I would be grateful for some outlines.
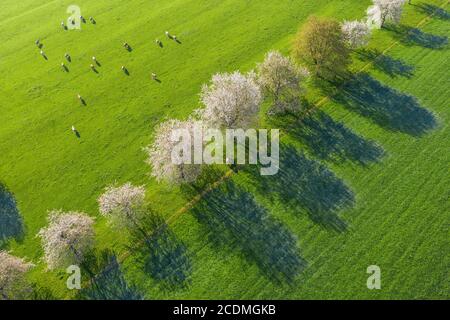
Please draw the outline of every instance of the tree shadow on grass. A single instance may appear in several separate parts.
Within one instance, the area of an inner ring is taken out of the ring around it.
[[[20,215],[14,195],[7,189],[5,185],[0,182],[0,246],[2,246],[8,239],[13,238],[19,240],[22,238],[24,231],[24,226],[23,221]]]
[[[281,223],[270,216],[266,209],[256,203],[252,195],[235,185],[231,180],[227,180],[218,188],[210,192],[198,203],[192,209],[194,216],[201,224],[207,228],[211,242],[215,245],[225,247],[232,250],[239,249],[247,260],[256,264],[262,272],[266,276],[272,281],[281,284],[285,283],[289,284],[293,282],[295,278],[306,266],[306,261],[299,256],[296,237]]]
[[[367,165],[373,162],[379,161],[384,154],[383,150],[379,145],[374,142],[366,140],[345,126],[342,122],[337,122],[324,112],[317,110],[316,112],[301,119],[290,116],[285,116],[274,121],[278,127],[283,128],[289,135],[303,143],[314,156],[322,160],[327,160],[335,162],[343,162],[347,160],[363,165]]]
[[[394,131],[399,131],[414,136],[421,136],[436,127],[437,123],[433,114],[421,106],[416,98],[393,89],[376,80],[367,74],[363,73],[357,75],[350,81],[345,84],[340,92],[332,97],[333,99],[351,110],[369,118],[382,127]]]
[[[402,60],[393,58],[387,55],[386,55],[375,49],[363,49],[358,51],[358,56],[361,60],[366,61],[372,62],[374,67],[379,70],[385,73],[394,78],[397,76],[402,76],[410,78],[414,75],[414,67],[405,63]]]
[[[393,33],[393,34],[398,40],[407,45],[416,45],[431,49],[441,49],[447,46],[448,42],[448,36],[443,36],[435,35],[428,33],[426,33],[419,29],[403,25],[389,25],[385,27],[385,28]]]
[[[165,289],[172,290],[185,287],[189,284],[192,268],[187,248],[184,244],[169,227],[162,217],[154,213],[148,215],[139,222],[139,228],[132,231],[132,244],[129,249],[133,252],[135,257],[143,267],[144,271],[154,279],[162,284]]]
[[[82,267],[84,270],[88,270],[87,274],[91,274],[91,278],[88,285],[79,292],[80,299],[93,300],[143,300],[143,296],[136,287],[129,285],[125,279],[116,256],[112,251],[104,250],[97,256],[92,255],[87,258]]]
[[[421,3],[414,5],[422,12],[427,15],[434,15],[432,16],[442,20],[448,20],[450,19],[450,15],[446,10],[435,5],[430,4],[426,3]]]
[[[328,230],[339,232],[345,232],[348,224],[337,215],[338,211],[352,205],[354,201],[354,196],[351,190],[338,178],[324,166],[317,162],[306,158],[303,154],[299,152],[293,147],[284,143],[280,147],[280,170],[276,175],[270,176],[261,176],[257,166],[247,166],[244,172],[250,176],[259,193],[263,194],[273,201],[277,200],[287,207],[297,212],[306,212],[308,216],[312,221]]]

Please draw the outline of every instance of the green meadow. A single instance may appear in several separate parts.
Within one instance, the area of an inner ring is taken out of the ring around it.
[[[354,78],[330,94],[309,82],[306,98],[314,111],[301,118],[269,118],[261,112],[260,127],[281,129],[280,173],[263,178],[254,168],[247,168],[213,183],[221,175],[205,176],[201,187],[176,187],[154,181],[142,149],[153,142],[154,126],[169,118],[186,119],[199,105],[200,88],[217,72],[250,71],[273,48],[288,55],[296,32],[311,14],[341,20],[363,19],[370,0],[301,0],[297,1],[187,0],[76,1],[84,17],[94,16],[96,23],[81,23],[81,30],[63,30],[59,24],[67,19],[66,9],[74,1],[56,0],[3,0],[0,5],[0,209],[12,216],[0,219],[0,246],[36,264],[29,279],[61,299],[76,298],[76,292],[66,289],[66,270],[49,272],[42,260],[43,253],[37,233],[46,223],[48,210],[83,211],[95,218],[96,248],[115,250],[120,264],[120,273],[132,289],[150,299],[450,299],[449,185],[450,57],[448,43],[450,20],[448,1],[428,0],[406,5],[400,28],[375,30],[368,48],[352,53]],[[97,199],[107,185],[128,182],[146,186],[148,204],[167,220],[168,227],[151,245],[150,259],[144,264],[139,253],[130,251],[127,233],[112,229],[98,211]],[[382,274],[382,290],[369,290],[366,285],[369,265],[380,266]],[[66,52],[72,56],[66,73],[60,68]],[[100,62],[96,73],[89,68],[92,55]],[[180,43],[168,40],[163,33],[167,30],[178,37]],[[47,60],[42,57],[34,42],[40,38]],[[151,81],[151,72],[157,73],[162,82]],[[78,139],[71,131],[72,124],[81,133]],[[163,47],[157,47],[154,39],[162,39]],[[130,52],[123,48],[124,41],[131,45]],[[87,101],[81,106],[77,93]],[[129,76],[123,73],[120,66],[126,66]],[[108,280],[112,284],[117,275]]]

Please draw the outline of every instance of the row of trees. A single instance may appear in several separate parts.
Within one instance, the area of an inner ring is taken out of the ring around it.
[[[5,251],[0,251],[0,300],[20,299],[24,299],[29,296],[32,289],[26,278],[26,274],[34,265],[20,258],[16,257]]]
[[[327,80],[335,81],[345,78],[351,60],[350,55],[352,50],[367,45],[369,41],[373,27],[383,27],[387,23],[391,23],[395,24],[399,23],[402,15],[404,5],[407,0],[373,0],[373,6],[368,8],[366,21],[346,21],[341,24],[335,20],[323,18],[311,17],[295,38],[293,52],[295,57],[301,64],[305,65],[314,76]]]
[[[95,241],[94,219],[83,212],[64,212],[60,210],[49,211],[48,225],[40,230],[38,234],[40,238],[44,252],[44,258],[49,270],[53,270],[74,265],[82,267],[90,275],[92,280],[95,274],[89,271],[89,267],[84,264],[86,257],[94,253]],[[122,231],[126,230],[132,233],[138,230],[143,230],[140,221],[150,211],[145,208],[145,188],[127,183],[122,186],[110,186],[106,188],[104,193],[98,199],[99,211],[109,222],[114,229]],[[33,288],[27,279],[27,272],[31,270],[34,265],[5,251],[0,251],[0,299],[27,299],[33,297]],[[148,232],[141,236],[148,236]]]
[[[166,121],[158,126],[154,143],[146,149],[149,156],[149,162],[153,167],[153,174],[157,180],[164,180],[174,184],[193,182],[201,172],[201,165],[172,164],[171,155],[174,143],[171,139],[171,134],[174,129],[184,128],[191,131],[200,120],[207,125],[222,128],[245,128],[256,123],[263,97],[263,91],[271,94],[274,99],[275,112],[283,111],[292,99],[298,97],[302,83],[308,74],[306,70],[298,67],[288,58],[277,52],[271,52],[266,55],[264,62],[258,65],[257,71],[246,74],[238,72],[214,75],[209,85],[202,87],[201,99],[203,107],[195,112],[195,117],[185,121],[173,120]],[[40,230],[39,234],[44,252],[44,259],[49,269],[66,268],[71,265],[83,265],[83,261],[94,251],[95,242],[94,219],[82,212],[64,212],[60,210],[49,211],[48,225]],[[127,183],[122,186],[109,186],[99,198],[99,211],[110,223],[113,228],[128,230],[134,238],[146,239],[157,225],[145,217],[149,214],[149,209],[145,207],[145,188]],[[24,291],[13,290],[12,283],[19,283],[18,279],[25,283],[25,275],[33,265],[2,251],[2,255],[8,255],[9,259],[2,259],[0,266],[0,293],[6,298],[12,298],[11,292],[16,292],[15,298],[22,296]],[[151,224],[151,229],[147,228],[144,224]]]
[[[351,60],[350,56],[351,50],[367,44],[371,33],[369,23],[362,21],[347,21],[341,24],[331,19],[311,17],[295,38],[293,49],[293,59],[275,51],[267,53],[263,62],[257,65],[256,69],[246,74],[239,72],[217,74],[213,76],[209,84],[203,86],[200,96],[201,107],[186,121],[168,120],[157,127],[153,144],[145,149],[148,156],[148,162],[152,167],[152,175],[159,181],[166,181],[173,184],[191,183],[201,174],[201,164],[173,164],[172,153],[174,146],[171,136],[173,130],[182,128],[192,131],[200,122],[206,126],[223,129],[247,128],[256,125],[262,102],[266,99],[270,99],[272,103],[269,115],[288,112],[295,113],[301,110],[300,98],[305,91],[305,82],[309,75],[328,80],[334,81],[344,78]],[[95,242],[94,220],[83,212],[63,212],[55,209],[49,213],[48,226],[40,230],[39,234],[44,252],[44,257],[49,269],[63,268],[73,264],[80,265],[93,250]],[[128,230],[135,236],[146,238],[151,231],[141,223],[148,215],[149,211],[145,207],[145,188],[128,183],[122,186],[109,186],[99,198],[99,211],[111,224],[114,228]],[[34,265],[5,251],[0,251],[0,299],[23,298],[29,296],[31,288],[26,279],[26,274]],[[368,9],[368,21],[378,20],[382,27],[386,22],[398,23],[401,16],[404,0],[373,0],[375,5]],[[157,224],[150,223],[154,229]]]

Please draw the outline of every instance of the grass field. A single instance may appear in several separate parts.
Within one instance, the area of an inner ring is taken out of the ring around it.
[[[445,42],[450,33],[449,14],[441,11],[430,18],[425,3],[448,9],[447,1],[431,0],[407,7],[401,24],[422,30],[416,37],[407,36],[403,30],[380,30],[375,32],[366,55],[354,53],[353,72],[364,71],[341,89],[339,94],[323,101],[323,92],[311,86],[307,97],[311,104],[319,102],[320,109],[303,120],[283,119],[279,122],[261,117],[262,125],[281,128],[283,137],[281,171],[278,176],[263,178],[246,169],[217,185],[192,207],[180,211],[195,195],[184,189],[156,183],[150,176],[142,148],[151,143],[154,126],[168,118],[184,119],[197,107],[200,88],[216,72],[252,69],[271,48],[289,53],[290,42],[299,27],[309,15],[329,16],[341,20],[362,19],[371,1],[341,0],[261,1],[217,0],[129,1],[76,1],[85,17],[94,16],[98,24],[82,24],[82,31],[63,31],[59,24],[66,19],[66,8],[74,1],[3,0],[0,7],[0,181],[15,197],[19,214],[23,219],[23,233],[1,245],[38,264],[31,275],[32,280],[50,289],[57,298],[72,298],[74,293],[65,288],[65,271],[46,272],[39,240],[34,236],[46,223],[47,211],[55,208],[84,211],[96,218],[97,247],[112,248],[120,255],[124,277],[149,299],[184,298],[213,299],[410,298],[450,298],[449,175],[449,147],[450,55]],[[148,198],[154,208],[170,221],[170,228],[162,239],[156,240],[151,269],[144,269],[137,256],[126,254],[127,237],[112,230],[98,212],[96,200],[104,188],[115,181],[146,185]],[[366,286],[368,265],[379,265],[382,271],[382,289],[371,291]],[[66,74],[60,67],[65,51],[74,58]],[[49,60],[42,58],[33,42],[40,37]],[[177,35],[182,44],[164,40],[165,29]],[[101,64],[97,74],[88,69],[93,55]],[[12,204],[12,196],[4,191],[0,205]],[[80,132],[82,138],[76,139],[69,129],[74,124]],[[151,81],[150,72],[157,72],[162,83]],[[86,99],[87,106],[79,106],[77,92]],[[154,44],[156,37],[165,41],[162,49]],[[121,45],[126,41],[134,49],[128,53]],[[119,69],[123,64],[130,72],[129,77]],[[373,61],[385,48],[384,56]]]

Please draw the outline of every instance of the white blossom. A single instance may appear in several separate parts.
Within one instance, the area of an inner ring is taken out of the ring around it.
[[[239,72],[219,74],[213,76],[210,84],[203,86],[201,94],[201,101],[205,108],[196,111],[203,121],[211,128],[219,129],[230,128],[246,128],[255,121],[260,108],[262,97],[261,91],[256,81],[256,77],[254,73],[249,73],[248,75],[244,75]]]
[[[152,166],[152,175],[159,181],[166,181],[172,184],[178,184],[194,182],[201,173],[201,164],[194,164],[193,161],[189,163],[176,163],[174,160],[174,148],[181,143],[172,139],[172,135],[175,130],[185,130],[192,138],[194,133],[195,127],[200,125],[198,123],[192,120],[183,121],[175,120],[168,120],[157,127],[155,134],[155,140],[153,144],[144,149],[148,153],[148,158],[147,162]],[[185,145],[186,149],[190,150],[191,156],[193,153],[193,146],[188,139],[180,142]]]
[[[342,29],[345,41],[348,43],[351,48],[356,48],[367,45],[369,41],[371,33],[371,30],[367,24],[368,23],[358,21],[345,21],[342,25]]]
[[[31,288],[27,282],[26,278],[26,274],[34,265],[26,262],[22,259],[14,256],[5,251],[0,251],[0,300],[20,299],[24,299],[31,290]]]
[[[83,213],[75,212],[70,212],[66,213],[58,210],[55,210],[49,213],[49,224],[47,228],[42,228],[38,234],[41,238],[42,244],[44,251],[44,257],[50,270],[61,267],[67,267],[73,264],[80,264],[83,260],[86,254],[93,248],[94,242],[94,238],[93,219]]]
[[[109,219],[112,224],[118,227],[132,227],[139,220],[142,210],[139,209],[143,206],[145,197],[145,188],[142,186],[134,186],[130,183],[127,183],[120,187],[110,186],[106,188],[104,193],[98,199],[100,213]]]

